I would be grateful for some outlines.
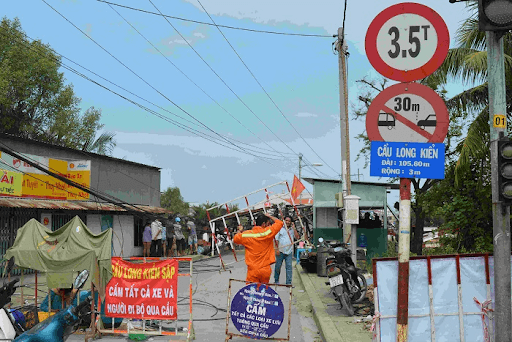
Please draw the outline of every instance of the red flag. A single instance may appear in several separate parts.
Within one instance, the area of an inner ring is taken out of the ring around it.
[[[296,176],[294,174],[294,178],[292,186],[291,195],[292,198],[295,204],[297,198],[300,194],[305,188],[304,186]]]

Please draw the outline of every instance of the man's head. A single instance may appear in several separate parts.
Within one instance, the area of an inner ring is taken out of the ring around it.
[[[271,225],[273,222],[273,220],[263,214],[259,214],[256,218],[256,226],[266,227]]]
[[[291,216],[290,215],[286,215],[284,219],[284,221],[287,227],[290,227],[293,221]]]

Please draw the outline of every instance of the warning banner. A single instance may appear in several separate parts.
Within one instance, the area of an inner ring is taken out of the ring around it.
[[[105,310],[106,316],[111,317],[143,319],[177,319],[177,295],[178,261],[174,259],[168,259],[156,262],[137,264],[126,261],[118,257],[112,257],[112,268],[113,276],[106,287]]]

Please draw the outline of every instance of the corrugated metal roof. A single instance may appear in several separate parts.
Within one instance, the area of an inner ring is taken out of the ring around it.
[[[20,208],[51,209],[77,210],[98,211],[127,211],[129,210],[111,203],[87,201],[75,201],[53,200],[32,199],[28,199],[4,197],[0,197],[0,207]],[[140,205],[130,205],[133,209],[142,212],[148,212],[156,214],[170,214],[169,210],[159,207]]]

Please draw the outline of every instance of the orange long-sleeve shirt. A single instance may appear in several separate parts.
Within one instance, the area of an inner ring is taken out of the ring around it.
[[[259,268],[271,265],[271,264],[275,263],[275,252],[273,246],[273,242],[275,235],[279,232],[283,225],[281,220],[276,219],[274,223],[270,226],[265,228],[258,226],[253,227],[252,229],[235,235],[233,241],[238,244],[245,246],[246,250],[245,259],[248,268]]]

